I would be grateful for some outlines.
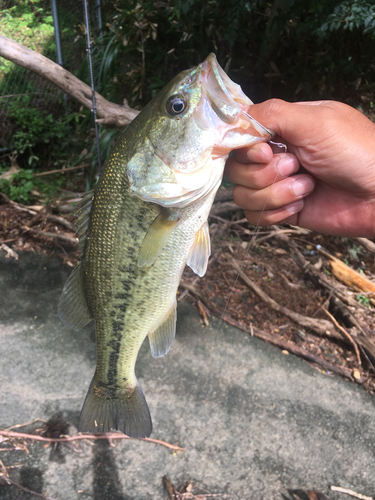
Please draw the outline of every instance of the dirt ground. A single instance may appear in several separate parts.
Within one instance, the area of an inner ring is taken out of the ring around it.
[[[231,200],[230,190],[224,188],[220,190],[209,221],[212,244],[212,254],[206,275],[199,279],[189,268],[185,270],[177,300],[189,300],[196,304],[204,324],[208,324],[211,316],[215,316],[303,358],[317,369],[327,374],[335,373],[363,386],[370,394],[375,394],[375,341],[374,296],[359,282],[363,277],[375,283],[375,254],[368,240],[332,237],[288,226],[274,226],[265,229],[252,227],[244,218],[243,211],[236,208]],[[75,267],[80,255],[74,233],[74,214],[60,214],[53,203],[44,207],[25,207],[2,197],[0,201],[0,247],[10,258],[17,258],[17,253],[25,251],[42,253],[48,256],[59,256],[67,266]],[[351,286],[342,283],[330,263],[331,255],[342,264]],[[252,283],[245,283],[246,278]]]

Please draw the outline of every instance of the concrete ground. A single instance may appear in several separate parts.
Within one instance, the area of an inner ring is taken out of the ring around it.
[[[113,448],[106,441],[80,442],[80,452],[65,446],[45,448],[40,442],[29,445],[29,454],[23,451],[0,452],[0,459],[8,466],[18,462],[19,467],[10,470],[13,481],[58,500],[161,500],[167,497],[162,485],[162,476],[168,474],[177,487],[190,480],[212,493],[225,494],[232,500],[263,500],[290,499],[290,489],[318,490],[335,500],[351,497],[329,491],[329,485],[346,487],[368,496],[375,496],[375,400],[360,387],[338,378],[320,374],[301,360],[216,320],[211,320],[209,327],[203,329],[199,316],[193,307],[186,302],[179,305],[177,336],[169,354],[163,358],[152,359],[147,343],[142,348],[137,365],[137,374],[149,404],[154,426],[152,437],[179,444],[186,451],[175,453],[159,445],[134,440],[118,441]],[[6,259],[3,252],[0,257],[0,360],[0,429],[38,418],[69,421],[71,434],[75,433],[80,410],[95,367],[95,345],[92,325],[78,333],[67,328],[58,318],[56,307],[63,284],[72,269],[63,266],[58,259],[48,259],[41,255],[21,253],[18,261]],[[0,488],[0,500],[37,498],[4,483]]]

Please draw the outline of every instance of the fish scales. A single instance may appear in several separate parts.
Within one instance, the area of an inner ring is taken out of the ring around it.
[[[78,231],[82,238],[83,252],[81,260],[64,287],[59,304],[59,315],[68,325],[79,329],[93,317],[96,325],[97,351],[97,367],[80,415],[80,431],[103,432],[119,430],[132,437],[150,436],[152,423],[146,400],[135,376],[136,358],[144,340],[148,335],[152,356],[160,356],[167,353],[174,339],[176,323],[176,293],[184,267],[187,263],[200,277],[205,273],[210,253],[210,245],[207,218],[222,177],[225,161],[231,149],[268,140],[271,134],[246,113],[252,103],[226,75],[212,54],[201,65],[180,74],[155,97],[123,132],[110,155],[93,194],[86,197],[79,211]]]

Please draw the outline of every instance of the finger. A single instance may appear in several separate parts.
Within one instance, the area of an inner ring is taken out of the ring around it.
[[[303,198],[312,192],[315,187],[315,182],[312,176],[303,174],[284,179],[268,186],[263,189],[255,189],[249,188],[239,185],[234,188],[233,193],[234,201],[238,206],[247,210],[257,211],[278,209]]]
[[[254,189],[262,189],[283,179],[295,173],[299,170],[299,163],[296,157],[290,154],[280,154],[272,157],[271,161],[267,164],[250,164],[246,165],[238,162],[234,156],[230,157],[227,163],[225,173],[226,177],[230,182]]]
[[[304,200],[299,200],[286,206],[277,209],[264,211],[251,211],[245,210],[245,215],[248,221],[254,225],[262,227],[274,224],[284,223],[288,223],[294,225],[298,225],[298,219],[299,213],[303,209],[304,205]]]
[[[235,157],[237,161],[244,164],[253,163],[269,163],[272,159],[273,153],[271,148],[269,144],[265,143],[260,143],[256,145],[249,148],[244,148],[238,149],[233,152]]]
[[[305,146],[310,142],[312,134],[322,129],[323,111],[327,117],[332,115],[335,111],[337,105],[332,101],[319,101],[312,104],[302,103],[291,103],[278,99],[271,99],[263,103],[252,105],[249,110],[249,113],[264,126],[273,130],[286,141],[298,146]]]

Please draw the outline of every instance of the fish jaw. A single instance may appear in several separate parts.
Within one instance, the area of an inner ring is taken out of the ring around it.
[[[215,54],[211,53],[202,64],[201,74],[202,96],[199,105],[195,108],[194,116],[197,123],[202,129],[215,129],[217,134],[216,143],[213,149],[213,154],[223,156],[228,154],[231,150],[247,146],[251,146],[257,143],[268,141],[272,138],[273,132],[267,129],[248,114],[253,103],[244,93],[239,85],[233,82],[218,64]]]
[[[248,114],[253,102],[243,93],[240,86],[230,80],[218,63],[214,54],[210,54],[205,61],[192,70],[183,72],[171,81],[150,104],[149,110],[158,113],[158,118],[148,127],[143,146],[128,163],[127,174],[130,192],[144,201],[156,203],[164,207],[183,208],[203,197],[221,181],[226,160],[230,152],[235,149],[267,141],[272,137],[272,133],[257,122]],[[185,111],[175,116],[168,114],[168,102],[177,97],[186,103]],[[135,119],[141,119],[141,115]]]

